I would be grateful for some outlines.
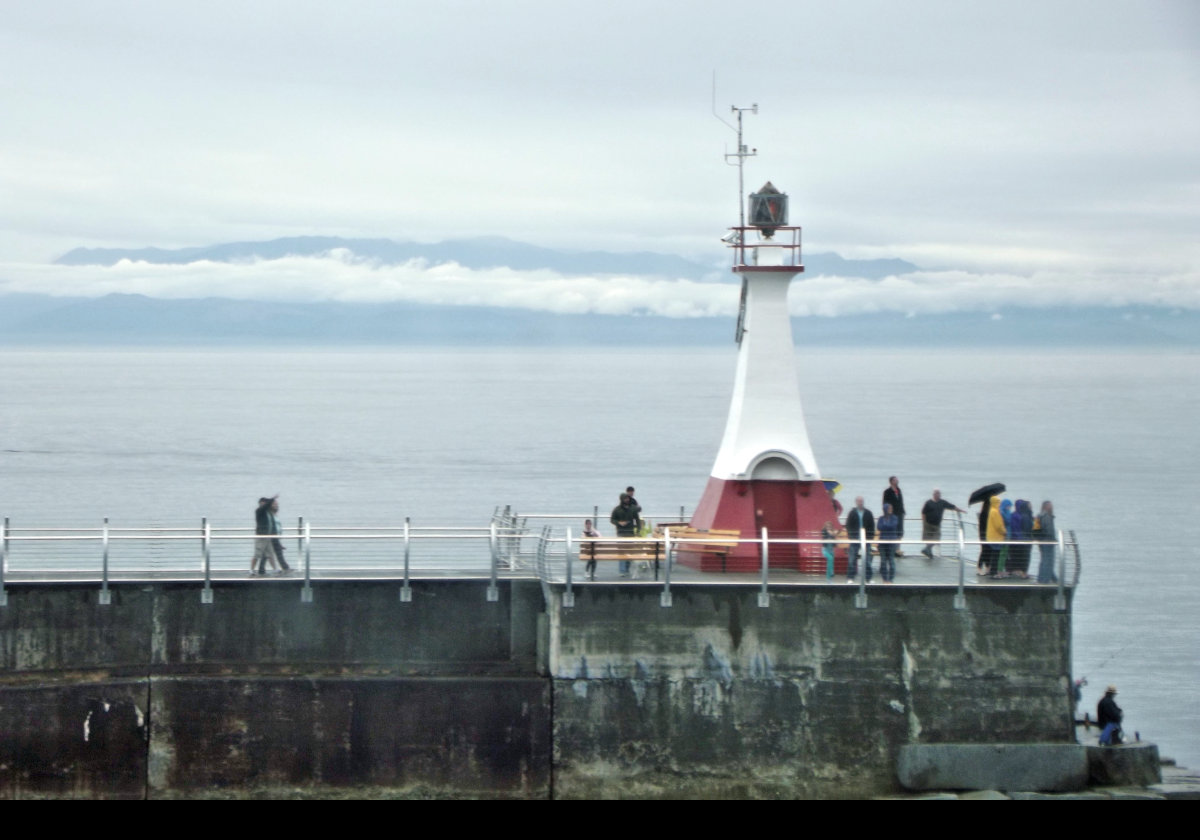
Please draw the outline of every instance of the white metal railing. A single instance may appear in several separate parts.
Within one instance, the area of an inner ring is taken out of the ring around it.
[[[109,580],[225,578],[251,574],[256,539],[263,538],[248,527],[215,527],[205,519],[196,527],[115,527],[106,521],[99,527],[17,527],[6,519],[0,527],[0,587],[6,578],[25,581],[98,580],[106,591]],[[413,526],[409,520],[398,526],[314,526],[302,519],[273,536],[287,549],[282,555],[292,574],[305,577],[407,577],[411,574],[492,577],[522,568],[522,555],[531,555],[535,549],[533,536],[515,530],[511,522],[495,521],[484,527]]]
[[[769,605],[769,585],[809,585],[829,582],[829,575],[770,567],[772,551],[788,553],[786,547],[809,546],[809,557],[832,542],[839,553],[854,542],[859,552],[854,576],[833,575],[834,582],[848,581],[858,586],[856,605],[866,607],[867,568],[871,569],[873,581],[882,582],[879,549],[928,544],[922,539],[870,540],[861,532],[856,542],[845,538],[831,540],[821,537],[771,537],[765,527],[757,538],[719,539],[723,547],[749,547],[752,552],[748,563],[746,551],[738,552],[735,574],[704,576],[704,582],[746,586],[749,576],[758,580],[760,606]],[[955,607],[964,608],[966,586],[996,585],[976,578],[973,571],[976,561],[970,554],[988,543],[965,537],[965,529],[956,525],[957,535],[931,542],[940,553],[929,559],[917,554],[906,554],[904,567],[897,566],[899,582],[930,586],[942,586],[956,588]],[[659,561],[631,578],[663,585],[662,604],[669,607],[673,574],[678,582],[680,552],[715,556],[719,552],[703,550],[714,545],[715,540],[701,536],[676,538],[667,527],[660,536],[641,538],[601,538],[606,544],[621,539],[633,539],[643,546],[653,544]],[[574,537],[571,528],[561,537],[551,537],[549,528],[544,529],[536,573],[545,581],[565,585],[570,603],[574,601],[572,589],[583,576],[584,562],[579,549],[590,541]],[[1077,585],[1081,569],[1080,553],[1074,532],[1059,532],[1056,541],[1007,541],[1005,547],[1028,547],[1032,556],[1034,548],[1050,544],[1055,547],[1054,579],[1056,608],[1065,609],[1064,589]],[[1034,574],[1027,580],[1010,579],[1007,583],[1024,584],[1035,580]]]
[[[556,521],[589,518],[572,515],[518,516],[507,509],[497,511],[486,527],[414,526],[407,518],[401,526],[315,526],[301,518],[277,536],[290,550],[283,555],[294,576],[304,578],[304,600],[311,600],[312,579],[397,579],[402,581],[401,600],[411,600],[410,577],[438,576],[489,578],[488,597],[496,600],[498,578],[536,576],[545,584],[566,584],[569,593],[583,576],[576,531],[569,526],[556,535],[554,526],[546,523],[537,534],[528,528],[528,519]],[[152,579],[203,580],[205,601],[211,601],[211,582],[250,574],[256,536],[252,527],[215,527],[204,518],[198,527],[123,527],[104,522],[101,527],[13,527],[6,518],[0,526],[0,607],[6,602],[5,582],[93,581],[101,584],[101,603],[108,603],[110,582]],[[844,536],[833,541],[818,535],[771,536],[765,527],[757,537],[719,540],[738,557],[739,574],[698,576],[678,562],[681,554],[696,557],[715,540],[701,536],[676,537],[669,526],[656,536],[637,539],[658,546],[659,566],[642,576],[663,585],[663,605],[670,604],[670,586],[681,579],[760,587],[759,603],[769,604],[768,585],[822,584],[830,580],[824,575],[770,567],[771,554],[816,556],[831,542],[842,555],[850,543]],[[976,578],[973,569],[983,542],[960,517],[934,542],[935,556],[927,559],[912,551],[896,569],[900,583],[956,587],[958,604],[967,585],[990,585]],[[1065,609],[1064,589],[1078,584],[1082,564],[1074,532],[1059,532],[1054,548],[1058,600]],[[854,578],[862,605],[866,603],[866,561],[878,548],[925,545],[924,539],[868,540],[863,533],[857,543],[860,557]],[[1008,547],[1029,547],[1032,568],[1039,561],[1035,549],[1048,543],[1030,540],[1003,543]],[[748,555],[756,571],[746,571]]]

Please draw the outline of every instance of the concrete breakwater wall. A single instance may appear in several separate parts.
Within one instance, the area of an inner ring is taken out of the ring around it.
[[[499,601],[485,600],[486,581],[414,581],[412,603],[400,603],[396,581],[318,582],[313,603],[300,603],[299,587],[281,581],[216,583],[213,604],[201,604],[198,586],[166,583],[115,586],[111,605],[99,606],[94,585],[15,585],[0,613],[0,796],[163,797],[194,796],[487,796],[528,798],[614,796],[860,796],[894,791],[896,755],[904,743],[1073,741],[1067,688],[1070,660],[1070,613],[1053,610],[1053,593],[1033,586],[968,591],[966,610],[954,610],[952,590],[874,586],[866,609],[854,608],[852,587],[808,586],[772,588],[769,607],[758,606],[756,589],[714,584],[676,586],[671,607],[660,607],[658,588],[639,584],[577,586],[574,607],[562,607],[563,590],[551,587],[548,604],[537,581],[502,581]]]

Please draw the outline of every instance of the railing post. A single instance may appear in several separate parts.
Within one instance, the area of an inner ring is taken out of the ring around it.
[[[102,532],[102,586],[99,596],[99,604],[104,605],[111,605],[111,593],[108,587],[109,534],[109,519],[105,516]]]
[[[670,539],[669,528],[664,528],[664,545],[663,549],[664,555],[664,577],[663,590],[660,596],[660,607],[672,607],[672,598],[670,588],[670,577],[672,562],[672,547]]]
[[[572,540],[570,527],[567,527],[565,533],[565,560],[566,564],[565,575],[565,590],[563,596],[562,604],[564,608],[574,607],[575,603],[573,587]]]
[[[958,536],[959,568],[959,575],[958,588],[953,599],[953,608],[957,610],[962,610],[966,608],[965,591],[965,539],[961,516],[958,516],[957,525]]]
[[[545,603],[548,607],[553,604],[553,595],[550,585],[546,557],[550,530],[550,526],[544,526],[539,536],[535,557],[534,565],[542,590]]]
[[[513,540],[513,536],[519,528],[519,519],[515,509],[509,526],[507,537],[498,542],[498,551],[493,568],[493,581],[498,571],[498,564],[502,553],[510,569],[516,567],[515,556],[519,554],[519,544]]]
[[[300,516],[298,519],[297,542],[297,549],[300,553],[303,549],[304,516]]]
[[[311,584],[311,528],[310,524],[306,522],[303,526],[302,537],[302,545],[304,560],[304,581],[301,592],[301,603],[313,603],[313,590]]]
[[[490,527],[491,569],[490,580],[486,594],[486,600],[489,602],[499,602],[498,579],[498,572],[499,550],[496,525],[493,522]]]
[[[757,603],[760,608],[764,608],[769,607],[768,576],[769,560],[768,533],[767,528],[763,527],[761,531],[761,588],[758,594]]]
[[[2,529],[0,533],[0,607],[7,606],[8,601],[4,581],[4,576],[6,569],[8,547],[9,519],[6,515],[3,520]]]
[[[867,609],[868,601],[865,587],[867,566],[870,562],[869,546],[866,539],[866,529],[860,516],[859,524],[860,528],[860,568],[858,572],[860,579],[859,588],[854,597],[854,606],[859,609]]]
[[[404,572],[403,583],[399,595],[401,602],[408,603],[412,601],[412,591],[410,587],[410,549],[411,545],[410,532],[410,517],[405,517],[403,532],[403,539],[404,543],[403,554]]]
[[[206,517],[202,517],[202,558],[204,578],[204,582],[201,594],[201,604],[213,604],[213,591],[211,585],[211,527]]]
[[[1060,570],[1053,606],[1056,611],[1066,611],[1066,602],[1064,589],[1065,571],[1065,541],[1063,537],[1063,532],[1059,529],[1058,536],[1058,552],[1060,556]]]

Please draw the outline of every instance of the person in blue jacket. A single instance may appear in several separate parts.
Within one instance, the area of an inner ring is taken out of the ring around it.
[[[900,519],[893,511],[892,504],[883,504],[883,515],[877,520],[878,545],[880,561],[880,572],[884,583],[889,584],[893,582],[895,573],[895,561],[897,545],[891,541],[900,539],[902,535]]]
[[[1009,570],[1012,575],[1021,578],[1028,578],[1028,570],[1030,563],[1032,546],[1028,544],[1032,539],[1033,533],[1033,515],[1030,502],[1023,499],[1018,499],[1015,504],[1015,508],[1008,520],[1008,540],[1027,544],[1011,545],[1009,553]]]

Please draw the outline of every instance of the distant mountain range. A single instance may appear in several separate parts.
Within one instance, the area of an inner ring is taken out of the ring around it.
[[[167,300],[123,293],[96,298],[59,298],[37,295],[0,295],[0,344],[11,346],[84,345],[170,346],[717,346],[733,343],[733,317],[679,318],[652,316],[566,315],[520,309],[474,306],[444,306],[404,303],[274,303],[223,299]],[[824,348],[908,347],[1031,347],[1200,348],[1200,313],[1139,307],[1112,309],[1096,307],[1074,310],[1006,308],[999,311],[912,316],[888,313],[851,316],[793,318],[796,344]]]
[[[311,236],[276,239],[262,242],[242,242],[178,249],[72,249],[54,262],[61,265],[113,265],[123,259],[158,264],[184,264],[199,261],[228,262],[255,259],[266,260],[300,256],[315,257],[341,248],[363,259],[390,265],[421,259],[432,265],[454,262],[471,270],[504,267],[525,271],[544,269],[567,275],[647,275],[710,281],[731,280],[727,264],[706,264],[674,255],[646,252],[624,253],[596,251],[573,252],[549,249],[499,237],[484,237],[423,243],[378,239],[352,239]],[[847,260],[834,253],[804,254],[806,273],[878,279],[919,270],[914,264],[898,259]]]
[[[162,299],[133,294],[110,294],[100,297],[56,297],[34,294],[0,294],[0,345],[259,346],[627,346],[719,345],[733,342],[734,317],[675,318],[649,315],[558,314],[515,308],[404,303],[285,303],[223,299]],[[796,344],[826,347],[1038,347],[1200,348],[1200,313],[1148,307],[1048,309],[1009,307],[993,311],[910,316],[893,313],[794,318]],[[390,265],[417,259],[432,265],[453,262],[472,269],[550,270],[566,275],[650,275],[710,282],[737,282],[726,268],[667,254],[557,251],[497,237],[454,240],[428,244],[380,239],[298,237],[259,242],[242,242],[181,249],[75,249],[58,258],[57,265],[108,266],[124,260],[163,264],[183,264],[202,260],[225,262],[319,256],[341,249],[362,259]],[[900,259],[846,260],[836,254],[807,254],[807,273],[876,279],[918,271],[918,267]]]

